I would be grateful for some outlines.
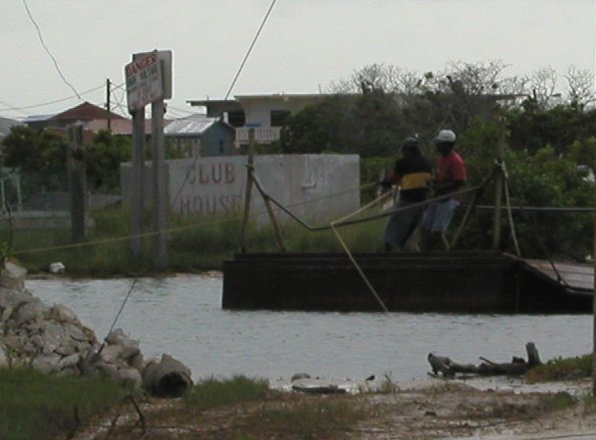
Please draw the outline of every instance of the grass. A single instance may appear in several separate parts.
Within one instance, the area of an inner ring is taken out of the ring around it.
[[[12,256],[31,273],[46,272],[51,262],[61,261],[70,276],[87,276],[102,277],[132,274],[151,274],[153,270],[153,238],[148,214],[144,240],[144,258],[133,258],[130,252],[128,213],[124,209],[114,208],[91,213],[95,226],[90,230],[87,242],[73,247],[69,229],[31,230],[15,230],[12,239]],[[241,247],[242,216],[237,211],[224,214],[202,217],[184,217],[171,215],[168,221],[168,271],[191,272],[221,269],[224,260],[231,258]],[[290,252],[344,252],[337,238],[331,230],[313,232],[290,220],[281,225],[286,250]],[[387,219],[381,219],[373,222],[338,228],[339,233],[352,252],[363,252],[380,251],[382,247],[382,233]],[[269,223],[261,224],[248,222],[243,246],[250,252],[274,252],[279,250],[274,231]],[[0,243],[10,241],[9,231],[3,229],[0,233]]]
[[[338,438],[343,438],[342,433],[348,432],[367,416],[368,410],[363,403],[353,399],[327,401],[320,399],[312,399],[290,402],[283,402],[271,407],[261,408],[246,424],[260,427],[259,430],[263,436],[257,438],[277,438],[274,434],[283,433],[285,438],[311,439],[322,438]]]
[[[195,384],[189,392],[187,392],[183,398],[185,404],[188,409],[201,411],[234,403],[261,400],[279,394],[270,389],[267,381],[263,379],[251,379],[241,375],[237,375],[230,379],[220,380],[210,378]]]
[[[567,358],[558,357],[548,361],[544,364],[531,369],[525,376],[526,381],[530,383],[566,380],[573,380],[590,377],[592,373],[592,355],[586,355]]]
[[[0,369],[0,428],[1,438],[5,440],[40,440],[53,438],[60,433],[72,432],[82,424],[88,424],[92,417],[103,413],[120,403],[128,392],[115,383],[101,379],[79,378],[67,376],[47,376],[30,369]]]

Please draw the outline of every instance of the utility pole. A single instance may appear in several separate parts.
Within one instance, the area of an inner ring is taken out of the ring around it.
[[[68,141],[69,141],[67,162],[68,166],[71,207],[71,238],[73,243],[78,243],[86,240],[86,194],[85,161],[82,135],[83,133],[83,127],[81,123],[77,123],[68,127]]]
[[[107,129],[111,131],[111,83],[109,78],[107,79],[106,80],[106,99],[107,119]]]
[[[592,364],[592,395],[596,397],[596,186],[594,192],[594,230],[592,260],[594,266],[593,295],[593,341]],[[594,168],[596,171],[596,160],[594,160]]]

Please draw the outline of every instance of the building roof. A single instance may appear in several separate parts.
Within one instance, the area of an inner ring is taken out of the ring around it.
[[[198,116],[197,115],[172,121],[164,130],[164,134],[172,136],[174,135],[178,136],[191,135],[200,135],[219,121],[219,118],[206,117],[202,115]],[[225,122],[221,122],[227,125]]]
[[[49,120],[55,115],[53,114],[44,114],[42,115],[33,115],[27,116],[20,121],[24,123],[24,124],[28,124],[38,122],[44,122]]]
[[[88,121],[100,119],[107,119],[109,115],[112,120],[119,119],[127,119],[113,112],[107,113],[109,112],[105,109],[87,102],[81,104],[56,115],[50,119],[54,121]]]

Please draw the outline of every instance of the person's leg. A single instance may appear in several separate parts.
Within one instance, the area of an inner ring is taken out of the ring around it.
[[[390,217],[388,222],[385,228],[383,240],[384,242],[384,248],[386,252],[391,251],[396,244],[397,243],[396,238],[396,233],[397,213],[393,213]]]
[[[425,208],[423,207],[419,207],[408,210],[408,219],[407,224],[405,228],[405,232],[401,241],[401,245],[402,249],[410,252],[415,251],[419,251],[418,241],[419,237],[418,230],[422,220],[424,214]]]
[[[435,212],[435,216],[431,228],[432,236],[431,240],[435,249],[441,248],[447,250],[450,248],[445,233],[453,217],[455,210],[460,203],[453,199],[438,203]]]
[[[431,238],[435,215],[437,208],[438,203],[433,203],[427,206],[423,214],[422,219],[420,226],[420,250],[424,252],[431,250],[432,246],[432,242]]]

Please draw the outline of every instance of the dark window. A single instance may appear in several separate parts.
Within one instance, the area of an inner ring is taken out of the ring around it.
[[[241,127],[245,125],[245,115],[243,111],[230,111],[228,114],[228,123],[234,127]]]
[[[273,127],[280,127],[284,126],[286,118],[292,113],[288,110],[272,110],[270,113],[270,125]]]

